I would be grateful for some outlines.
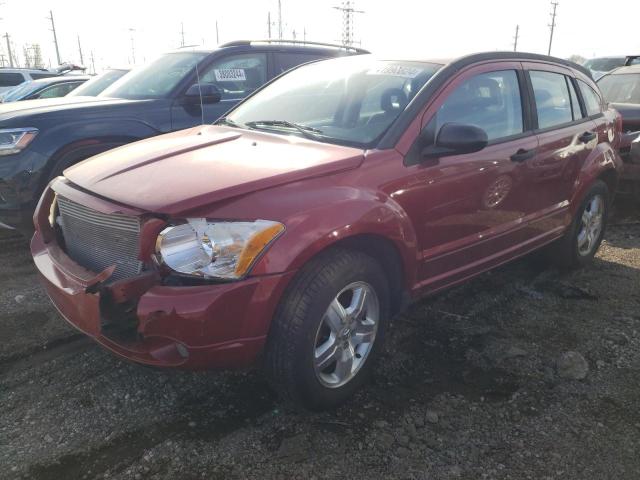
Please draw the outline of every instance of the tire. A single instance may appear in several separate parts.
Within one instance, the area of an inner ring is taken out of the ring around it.
[[[579,268],[591,263],[601,243],[605,233],[609,209],[610,196],[607,185],[601,180],[597,180],[589,189],[584,197],[568,230],[564,236],[552,246],[551,252],[554,263],[561,267],[571,269]],[[595,219],[599,215],[599,227]],[[590,218],[593,223],[586,225]],[[599,213],[594,209],[599,208]]]
[[[372,257],[356,251],[333,249],[318,256],[303,267],[287,290],[276,313],[268,337],[265,358],[266,375],[273,389],[287,401],[310,410],[323,410],[338,406],[351,397],[366,381],[381,350],[389,320],[390,302],[390,291],[387,279],[382,268]],[[357,302],[364,291],[364,302]],[[363,307],[357,314],[360,303]]]

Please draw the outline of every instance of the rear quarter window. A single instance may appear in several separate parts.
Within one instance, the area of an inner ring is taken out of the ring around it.
[[[4,73],[0,72],[0,87],[9,87],[16,86],[24,82],[25,80],[24,76],[20,73],[7,73],[9,72]]]
[[[581,80],[578,80],[579,87],[583,98],[588,116],[596,115],[602,113],[602,101],[599,94],[592,88],[586,83]]]

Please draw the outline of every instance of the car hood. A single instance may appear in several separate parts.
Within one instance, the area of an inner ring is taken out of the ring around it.
[[[295,136],[274,134],[209,125],[201,126],[148,139],[106,152],[67,169],[64,174],[70,181],[84,189],[121,204],[151,212],[176,215],[232,197],[311,177],[324,175],[357,167],[364,159],[364,150],[311,141]]]
[[[6,121],[27,116],[31,117],[42,114],[52,115],[56,112],[66,112],[72,109],[82,109],[86,110],[91,109],[102,110],[110,108],[115,105],[129,105],[135,103],[151,102],[148,100],[131,100],[102,97],[79,97],[65,97],[46,99],[27,100],[23,101],[4,103],[0,103],[0,122]]]

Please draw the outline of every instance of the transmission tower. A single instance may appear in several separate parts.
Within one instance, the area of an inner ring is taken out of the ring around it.
[[[548,50],[548,55],[552,54],[551,53],[551,50],[553,38],[554,31],[556,24],[555,20],[556,18],[556,10],[559,3],[555,1],[552,0],[551,3],[552,7],[552,11],[551,16],[552,17],[551,24],[549,24],[550,30],[550,36]]]
[[[342,12],[342,45],[345,47],[351,47],[354,43],[354,14],[359,13],[365,13],[364,11],[355,9],[353,4],[354,2],[350,0],[343,0],[340,6],[334,6],[333,8]]]

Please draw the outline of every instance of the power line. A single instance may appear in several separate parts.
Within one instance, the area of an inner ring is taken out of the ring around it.
[[[551,50],[553,38],[554,31],[556,24],[555,20],[556,18],[556,10],[559,3],[560,2],[554,1],[552,0],[551,3],[552,7],[552,11],[551,16],[552,18],[550,26],[549,24],[550,30],[550,34],[548,50],[548,55],[552,54],[551,53]]]
[[[51,24],[51,30],[53,33],[55,47],[56,51],[56,55],[58,63],[60,66],[62,64],[60,55],[55,26],[52,10],[50,10],[50,16],[47,18],[50,20]]]
[[[340,7],[334,6],[333,8],[342,12],[343,19],[342,32],[342,45],[345,47],[351,47],[354,43],[353,33],[354,27],[354,13],[365,13],[364,11],[355,9],[351,0],[343,0]]]
[[[514,52],[517,51],[517,47],[519,36],[519,25],[516,25],[516,27],[514,39],[514,46],[513,48]]]

